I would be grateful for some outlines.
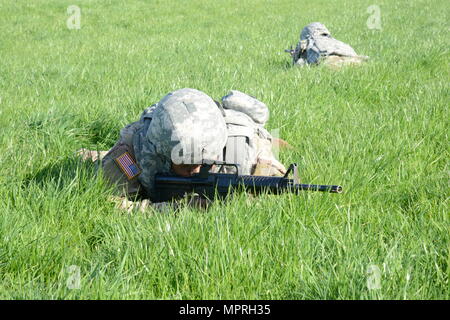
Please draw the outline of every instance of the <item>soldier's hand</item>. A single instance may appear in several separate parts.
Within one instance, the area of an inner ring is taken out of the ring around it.
[[[132,201],[125,197],[111,196],[110,200],[115,203],[116,208],[125,211],[129,213],[138,212],[151,212],[151,208],[158,212],[164,213],[168,213],[175,212],[179,207],[178,203],[172,202],[167,202],[153,203],[147,199],[145,199],[138,201]]]
[[[255,166],[252,174],[256,176],[283,176],[286,172],[286,168],[279,162],[275,159],[270,159],[258,158],[257,162]]]

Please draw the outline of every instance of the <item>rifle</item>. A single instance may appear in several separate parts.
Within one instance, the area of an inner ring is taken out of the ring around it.
[[[200,171],[201,172],[190,177],[183,177],[172,174],[164,174],[160,173],[155,175],[155,195],[152,199],[153,202],[164,202],[183,198],[186,194],[193,193],[197,193],[200,197],[212,200],[217,196],[220,198],[224,198],[229,194],[243,188],[246,191],[255,194],[266,192],[270,194],[279,194],[287,192],[298,193],[303,190],[316,191],[335,193],[342,193],[342,187],[338,185],[328,185],[300,184],[298,181],[298,168],[295,163],[290,165],[284,177],[263,176],[239,175],[239,166],[235,164],[231,164],[219,161],[203,161]],[[236,168],[236,173],[220,173],[221,169],[225,166],[232,166]],[[219,173],[212,173],[210,171],[213,165],[217,165],[221,166]],[[295,179],[289,179],[288,176],[292,172]]]
[[[291,49],[285,49],[284,52],[288,53],[292,56],[294,56],[295,53],[295,49],[294,51],[292,44],[290,48]]]

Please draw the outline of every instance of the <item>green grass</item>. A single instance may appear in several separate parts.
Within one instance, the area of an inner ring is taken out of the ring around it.
[[[448,1],[376,1],[381,9],[382,31],[367,29],[369,1],[295,1],[291,0],[189,1],[0,1],[0,299],[358,299],[450,299],[449,160],[449,74]],[[303,182],[344,185],[344,195],[310,193],[252,198],[242,195],[227,203],[215,205],[206,213],[184,208],[179,214],[129,214],[118,211],[108,199],[110,191],[92,166],[78,162],[73,152],[82,147],[103,150],[113,145],[122,126],[137,119],[142,110],[169,92],[184,87],[197,88],[218,99],[234,88],[264,100],[272,112],[268,129],[280,128],[280,135],[296,147],[279,155],[284,164],[299,162]],[[301,28],[312,21],[322,21],[336,38],[351,44],[358,53],[372,57],[364,66],[334,71],[323,67],[291,68],[288,55],[283,50],[296,43]],[[82,10],[80,31],[66,28],[68,5],[77,4]],[[70,265],[80,266],[81,289],[67,288]],[[367,272],[372,264],[381,270],[380,289],[368,289],[367,282],[373,276]]]

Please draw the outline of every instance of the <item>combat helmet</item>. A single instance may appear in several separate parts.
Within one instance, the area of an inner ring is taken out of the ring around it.
[[[219,108],[212,98],[200,91],[195,89],[185,88],[169,93],[158,102],[152,114],[152,120],[147,132],[146,136],[154,145],[158,154],[173,163],[178,164],[198,164],[205,160],[217,160],[222,153],[227,140],[227,129],[224,118]]]
[[[319,22],[313,22],[302,29],[300,37],[300,40],[306,40],[310,38],[323,37],[330,37],[331,35],[330,31],[326,28],[326,26]]]

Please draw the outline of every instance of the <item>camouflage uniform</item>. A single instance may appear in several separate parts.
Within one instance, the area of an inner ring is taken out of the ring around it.
[[[269,110],[264,103],[251,96],[236,90],[233,90],[222,98],[222,104],[224,109],[228,132],[228,138],[224,154],[223,161],[240,164],[240,174],[272,176],[279,176],[284,175],[286,169],[275,157],[272,151],[273,145],[276,145],[279,140],[274,139],[272,136],[264,127],[269,118]]]
[[[120,139],[102,160],[104,174],[107,179],[119,187],[119,194],[131,196],[139,195],[151,199],[154,188],[154,177],[157,172],[164,173],[170,173],[172,161],[177,164],[182,163],[186,164],[199,163],[205,159],[217,159],[222,152],[227,138],[227,131],[224,119],[219,109],[213,100],[205,94],[195,89],[181,89],[168,94],[156,104],[144,110],[139,121],[130,124],[120,131]],[[130,179],[117,164],[117,158],[125,152],[129,153],[137,165],[139,173]]]
[[[291,52],[294,65],[316,64],[323,63],[332,66],[338,67],[347,64],[361,63],[369,57],[358,55],[351,46],[332,37],[328,29],[322,24],[318,22],[315,22],[308,25],[301,31],[300,40],[295,49]]]
[[[130,198],[142,198],[151,199],[154,191],[154,177],[156,173],[170,173],[172,163],[197,164],[204,160],[226,160],[239,164],[241,174],[282,175],[287,170],[272,155],[272,140],[270,135],[263,127],[269,116],[269,111],[266,105],[256,99],[238,91],[232,91],[222,99],[222,105],[212,99],[204,93],[194,89],[181,89],[168,94],[156,104],[144,110],[139,120],[128,125],[121,130],[119,140],[103,158],[102,163],[104,177],[112,184],[117,186],[118,195]],[[127,153],[136,166],[138,172],[134,177],[127,174],[117,159]],[[131,203],[119,198],[121,208],[129,209]],[[143,209],[149,205],[147,200],[145,207],[141,201],[139,209]],[[153,208],[162,205],[152,203]]]

